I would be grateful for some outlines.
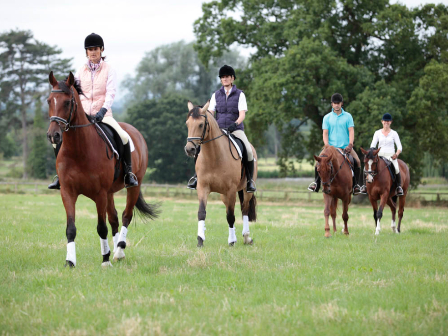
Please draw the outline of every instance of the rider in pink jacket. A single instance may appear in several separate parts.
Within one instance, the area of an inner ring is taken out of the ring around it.
[[[102,122],[114,128],[119,135],[124,145],[124,150],[125,188],[137,186],[138,182],[136,177],[132,172],[131,152],[130,147],[129,136],[121,127],[112,116],[112,111],[111,107],[115,98],[116,88],[116,74],[112,67],[103,60],[106,58],[101,55],[104,50],[104,43],[102,38],[98,34],[92,33],[85,38],[85,47],[87,59],[86,63],[76,72],[75,79],[80,81],[81,87],[84,94],[79,96],[85,113],[94,118],[96,122]],[[59,179],[56,174],[55,180],[47,187],[50,189],[60,189]],[[55,148],[55,155],[57,156],[60,146]]]

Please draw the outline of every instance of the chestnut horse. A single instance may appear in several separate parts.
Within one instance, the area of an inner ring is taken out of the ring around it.
[[[187,116],[188,137],[185,151],[188,156],[194,157],[197,151],[198,146],[201,145],[201,150],[196,162],[196,170],[198,181],[197,188],[199,204],[197,246],[202,248],[205,238],[205,225],[207,198],[210,192],[216,192],[221,194],[221,199],[226,206],[227,220],[229,227],[229,233],[228,242],[229,246],[233,246],[237,240],[234,227],[235,217],[234,213],[237,191],[240,200],[243,222],[243,228],[242,232],[244,244],[252,244],[254,240],[250,237],[249,222],[256,220],[256,196],[252,193],[247,193],[246,188],[247,183],[245,173],[242,174],[242,162],[233,145],[229,146],[229,139],[222,132],[212,113],[208,110],[209,102],[202,108],[195,106],[188,101],[189,112]],[[253,179],[255,182],[257,175],[256,150],[252,147],[255,160],[255,166]]]
[[[329,216],[331,215],[333,223],[333,231],[337,233],[336,224],[336,212],[338,199],[341,199],[343,204],[343,211],[342,218],[344,222],[344,234],[349,235],[347,223],[349,218],[348,213],[348,207],[351,201],[353,179],[352,181],[352,172],[345,156],[339,150],[332,146],[325,146],[318,158],[315,154],[314,157],[317,162],[317,170],[322,182],[325,206],[324,212],[325,218],[325,237],[331,237],[329,222]]]
[[[93,123],[89,121],[83,109],[79,96],[82,92],[72,73],[70,73],[66,81],[57,81],[51,71],[49,78],[52,89],[47,101],[49,105],[50,126],[46,135],[52,144],[60,144],[64,132],[62,145],[56,161],[56,169],[60,180],[62,200],[66,211],[67,221],[66,235],[68,240],[67,249],[66,266],[75,267],[76,261],[75,239],[76,235],[75,218],[75,206],[78,196],[82,194],[93,200],[96,204],[98,217],[97,230],[100,237],[103,266],[112,266],[109,260],[110,250],[107,238],[108,231],[106,223],[106,212],[111,226],[114,245],[114,261],[125,257],[124,250],[126,246],[126,239],[127,229],[132,219],[134,206],[145,218],[153,219],[158,216],[157,206],[146,203],[140,191],[140,184],[147,168],[148,155],[146,142],[140,133],[132,126],[124,123],[120,123],[121,127],[129,134],[136,148],[132,153],[133,171],[139,182],[139,186],[127,189],[126,207],[122,216],[122,228],[118,235],[119,222],[115,208],[113,194],[124,188],[123,168],[119,177],[114,181],[114,168],[117,162],[117,158],[109,159],[106,153],[106,145],[97,132]]]
[[[410,174],[409,169],[404,161],[398,159],[399,168],[402,181],[403,196],[399,196],[399,205],[398,216],[399,220],[397,228],[395,223],[396,213],[396,203],[397,199],[396,192],[396,188],[394,188],[394,182],[384,160],[380,159],[378,155],[380,149],[371,148],[368,150],[360,149],[364,155],[364,174],[366,175],[367,189],[368,196],[373,208],[375,224],[375,235],[379,234],[381,229],[380,222],[383,215],[383,210],[387,203],[391,209],[392,215],[391,227],[394,233],[401,233],[401,223],[403,215],[407,192],[409,188],[410,180]],[[380,205],[378,209],[378,200],[380,200]]]

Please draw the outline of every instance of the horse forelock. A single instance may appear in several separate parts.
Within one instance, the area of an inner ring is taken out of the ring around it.
[[[71,94],[69,86],[67,85],[65,81],[60,81],[59,80],[58,85],[60,89],[61,90],[65,93],[67,94]]]
[[[375,155],[373,153],[375,149],[376,148],[370,148],[366,156],[367,158],[368,159],[372,159],[372,161],[375,157]]]
[[[196,106],[190,111],[189,112],[187,116],[187,120],[190,116],[194,119],[198,119],[201,115],[201,110],[202,106]]]
[[[58,84],[60,89],[65,93],[70,94],[70,89],[66,83],[66,81],[59,81]],[[74,87],[78,94],[79,95],[84,95],[83,90],[82,92],[81,84],[79,80],[75,80]],[[68,76],[66,79],[67,80]]]

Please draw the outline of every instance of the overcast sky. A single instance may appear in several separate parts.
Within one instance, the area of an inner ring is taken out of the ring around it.
[[[135,68],[146,52],[151,50],[158,46],[182,40],[189,42],[194,41],[193,26],[194,21],[202,16],[202,3],[209,1],[199,0],[165,0],[159,1],[137,0],[97,0],[93,1],[43,0],[0,0],[0,34],[12,29],[31,30],[37,40],[41,41],[53,46],[57,46],[63,51],[62,56],[68,58],[73,58],[73,63],[76,69],[85,61],[84,40],[87,35],[93,32],[102,35],[105,45],[105,54],[107,59],[116,70],[120,81],[128,74],[133,75]],[[423,3],[443,3],[448,5],[448,0],[435,0],[431,1],[421,0],[397,1],[413,8]]]

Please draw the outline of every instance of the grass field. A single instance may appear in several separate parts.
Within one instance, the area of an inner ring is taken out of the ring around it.
[[[230,335],[337,334],[346,335],[373,334],[442,335],[448,332],[448,262],[447,254],[448,226],[445,208],[406,209],[401,235],[393,234],[390,228],[390,212],[386,210],[381,236],[374,236],[372,210],[368,207],[354,206],[350,208],[349,238],[337,233],[330,239],[324,239],[323,205],[284,205],[259,203],[258,212],[259,220],[250,227],[255,245],[243,246],[240,234],[243,222],[237,217],[238,244],[232,248],[227,246],[228,232],[223,204],[211,201],[207,209],[205,248],[196,249],[197,215],[197,201],[163,200],[161,218],[148,224],[138,221],[130,227],[125,260],[107,269],[102,269],[99,238],[96,232],[96,213],[94,203],[81,196],[77,204],[77,267],[73,270],[64,268],[66,250],[65,215],[60,196],[0,195],[0,247],[0,335],[90,335],[94,334],[109,335]],[[119,213],[124,209],[125,197],[118,197],[116,202]]]

